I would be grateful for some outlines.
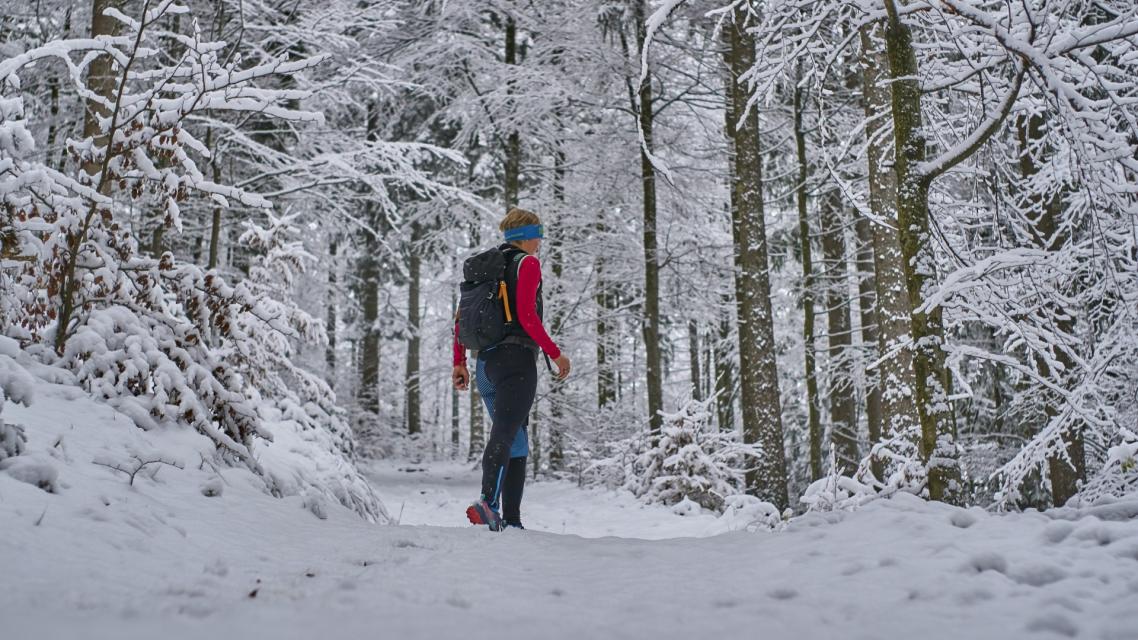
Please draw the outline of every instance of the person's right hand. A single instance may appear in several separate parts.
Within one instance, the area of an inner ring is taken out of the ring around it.
[[[566,379],[570,371],[570,359],[563,353],[553,361],[558,366],[558,371],[556,375],[559,380],[563,380]]]
[[[455,365],[452,370],[452,382],[455,389],[465,391],[469,388],[470,375],[466,366],[462,365]]]

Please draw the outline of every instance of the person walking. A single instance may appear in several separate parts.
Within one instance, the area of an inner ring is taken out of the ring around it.
[[[479,350],[475,381],[494,398],[486,405],[491,414],[492,424],[482,459],[481,496],[465,510],[471,524],[488,526],[491,531],[501,531],[508,522],[498,512],[508,477],[512,479],[509,500],[512,508],[507,514],[513,524],[520,524],[520,513],[513,512],[520,502],[525,470],[524,463],[519,465],[520,473],[510,468],[515,440],[526,425],[536,394],[538,353],[542,352],[557,365],[557,378],[564,380],[570,373],[570,360],[549,336],[542,323],[543,307],[540,263],[537,257],[544,235],[539,216],[519,208],[512,208],[499,225],[505,241],[498,249],[503,252],[506,266],[504,279],[511,322],[507,322],[503,338],[491,346]],[[451,377],[457,387],[466,389],[470,379],[464,362],[459,366],[456,347],[456,363]]]
[[[520,507],[523,494],[529,447],[527,428],[528,418],[527,423],[522,425],[512,443],[501,490],[501,506],[504,526],[522,529]],[[467,391],[471,382],[471,375],[467,366],[466,348],[461,342],[459,336],[459,324],[456,316],[453,342],[452,379],[456,388],[462,391]],[[473,376],[473,382],[492,422],[497,391],[485,373],[485,361],[478,357]]]

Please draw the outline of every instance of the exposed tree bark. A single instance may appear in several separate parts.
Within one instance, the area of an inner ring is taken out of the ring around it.
[[[911,306],[916,406],[921,425],[920,453],[928,469],[928,488],[930,499],[959,503],[963,490],[956,440],[956,427],[950,399],[951,383],[949,372],[945,366],[944,333],[941,307],[924,310],[923,303],[932,292],[936,279],[929,215],[929,191],[934,180],[981,149],[987,140],[1003,125],[1015,104],[1027,65],[1020,65],[996,112],[988,116],[957,146],[931,162],[927,160],[917,59],[910,28],[900,18],[899,0],[886,0],[886,52],[889,63],[897,184],[898,224],[903,263]]]
[[[715,347],[715,377],[714,386],[716,397],[717,418],[719,430],[724,432],[734,430],[735,426],[734,403],[734,393],[736,385],[732,344],[730,314],[727,310],[734,306],[730,295],[724,295],[722,300],[724,311],[721,315]]]
[[[549,467],[551,471],[560,471],[564,466],[564,446],[562,434],[563,422],[564,385],[554,381],[549,395],[551,410],[550,430],[548,435],[549,449]],[[554,169],[553,196],[558,205],[558,212],[564,211],[565,197],[564,185],[566,173],[566,154],[559,147],[554,154]],[[560,282],[563,275],[564,264],[565,228],[560,226],[552,244],[552,271],[555,281]],[[562,306],[557,305],[550,327],[555,335],[560,333],[565,317]]]
[[[594,295],[594,301],[597,309],[595,326],[596,334],[597,384],[597,404],[599,409],[603,409],[616,400],[617,389],[614,370],[615,355],[610,334],[609,319],[616,301],[607,277],[604,256],[596,258],[597,285]],[[603,223],[598,223],[598,230],[603,230]]]
[[[420,352],[421,336],[420,313],[421,261],[418,249],[422,234],[421,224],[414,221],[411,225],[411,236],[409,250],[408,317],[408,328],[409,334],[407,343],[405,375],[406,384],[405,409],[408,433],[413,435],[421,432],[420,375]]]
[[[452,453],[456,458],[459,456],[461,420],[460,415],[460,397],[458,389],[452,385],[451,390],[451,439]],[[452,290],[452,300],[451,317],[457,318],[457,303],[458,305],[457,293]]]
[[[812,259],[811,235],[808,214],[807,190],[808,168],[805,133],[803,125],[802,89],[796,85],[793,94],[794,122],[798,168],[798,178],[796,190],[796,201],[798,213],[801,259],[803,272],[802,301],[804,318],[803,329],[808,416],[808,431],[811,479],[816,480],[822,476],[822,430],[820,418],[820,407],[816,369],[815,320],[814,295],[815,287]]]
[[[647,391],[647,404],[650,428],[653,433],[659,432],[662,422],[662,370],[659,329],[659,269],[657,239],[656,173],[647,153],[643,147],[640,152],[644,215],[643,236],[645,279],[642,334],[644,339]],[[635,105],[647,152],[654,149],[653,128],[654,120],[651,63],[648,73],[638,88],[638,99]],[[638,0],[635,5],[637,52],[642,53],[645,47],[647,9],[645,0]]]
[[[688,326],[689,357],[690,367],[691,391],[692,399],[696,401],[702,401],[701,387],[700,362],[700,351],[699,330],[697,322],[694,319],[689,321]]]
[[[744,441],[761,445],[764,454],[745,475],[748,492],[781,508],[789,505],[778,379],[775,357],[767,243],[765,227],[758,115],[756,109],[746,109],[747,93],[737,80],[752,68],[755,61],[754,36],[745,29],[745,11],[737,9],[732,23],[725,26],[731,42],[726,61],[732,72],[733,114],[737,123],[734,142],[734,188],[736,195],[733,217],[737,230],[736,250],[742,267],[736,276],[736,302],[741,364],[741,399]]]
[[[853,364],[851,344],[852,332],[844,223],[840,195],[835,189],[820,196],[822,242],[825,264],[824,273],[828,327],[829,393],[831,439],[835,447],[835,460],[840,474],[851,474],[857,467],[859,462],[855,392],[855,387],[852,377]]]
[[[519,134],[516,129],[511,129],[507,136],[505,154],[505,172],[504,195],[505,206],[507,211],[518,204],[519,194],[519,179],[521,156],[521,143]],[[508,16],[506,20],[505,35],[505,64],[510,65],[519,65],[516,37],[516,24],[513,16]],[[512,93],[514,80],[507,80],[507,92]]]
[[[888,17],[885,35],[890,80],[897,188],[898,228],[902,260],[911,309],[910,313],[914,355],[915,404],[921,427],[920,452],[922,459],[928,466],[928,491],[930,499],[954,503],[959,502],[961,493],[959,460],[956,452],[954,420],[948,398],[948,375],[943,348],[944,331],[940,307],[930,311],[922,310],[922,303],[936,279],[929,227],[929,191],[931,180],[918,166],[926,160],[926,141],[924,136],[918,65],[910,28],[901,20],[897,0],[885,0]]]
[[[378,256],[382,246],[376,234],[380,231],[382,213],[372,199],[367,199],[365,206],[365,219],[371,227],[362,231],[362,253],[358,262],[358,285],[360,289],[361,319],[363,334],[361,342],[360,369],[361,380],[358,392],[361,411],[378,417],[379,409],[380,332],[378,320],[380,274]],[[368,101],[366,123],[368,140],[376,139],[378,128],[378,114],[374,101]]]
[[[484,437],[485,433],[483,415],[484,410],[479,392],[473,380],[475,372],[471,371],[472,381],[469,388],[470,407],[469,430],[469,441],[468,460],[473,461],[481,458],[485,444]],[[478,353],[472,352],[471,357],[476,359]]]
[[[215,269],[218,265],[218,261],[222,211],[221,205],[215,202],[212,208],[211,216],[210,236],[207,269]],[[206,146],[211,149],[210,167],[214,182],[220,184],[221,170],[217,146],[212,144],[213,131],[212,127],[207,131]]]
[[[329,240],[328,251],[329,262],[328,267],[328,290],[326,296],[326,326],[327,344],[325,348],[326,374],[326,380],[330,387],[335,388],[337,364],[337,332],[338,316],[337,312],[338,282],[338,266],[337,262],[338,242],[334,236]]]
[[[99,55],[88,65],[87,89],[112,103],[119,81],[120,71],[110,55]],[[107,9],[122,11],[125,5],[125,0],[93,0],[91,5],[92,17],[90,37],[120,35],[122,23],[104,14]],[[83,136],[94,138],[94,145],[98,147],[107,145],[109,132],[104,130],[101,120],[111,117],[111,111],[99,101],[91,99],[85,101]],[[84,171],[91,179],[92,183],[97,182],[103,164],[98,158],[93,158],[82,166]]]
[[[94,148],[105,148],[102,159],[94,155],[82,165],[82,179],[104,194],[110,193],[111,183],[107,178],[111,151],[108,144],[113,129],[117,128],[113,112],[98,100],[92,98],[84,100],[84,119],[83,136],[92,138]],[[66,266],[60,277],[60,303],[55,342],[56,352],[62,354],[71,329],[71,323],[76,306],[75,293],[77,278],[78,255],[85,239],[90,222],[96,214],[97,208],[91,204],[81,229],[70,234]],[[119,68],[110,55],[97,55],[88,66],[87,90],[110,103],[116,103],[115,97],[121,85],[125,85],[126,69]],[[90,38],[119,35],[122,25],[119,21],[103,14],[108,9],[122,10],[125,0],[93,0]],[[102,121],[111,119],[105,129]]]
[[[919,425],[913,399],[915,384],[913,377],[912,353],[908,345],[911,339],[910,306],[897,230],[897,198],[896,175],[892,166],[891,137],[881,116],[891,110],[890,95],[886,76],[888,64],[882,45],[882,27],[866,26],[860,32],[863,57],[863,89],[868,149],[869,197],[870,208],[879,221],[871,226],[876,307],[877,340],[880,359],[876,368],[881,384],[882,436],[892,436],[916,429]],[[881,459],[873,459],[871,467],[877,479],[883,479],[883,467]]]
[[[719,431],[733,431],[735,427],[734,402],[736,385],[734,352],[731,331],[731,309],[735,306],[732,295],[724,293],[721,300],[722,309],[715,348],[715,390]],[[735,155],[736,121],[735,100],[735,88],[736,80],[729,57],[732,52],[732,35],[726,29],[721,34],[725,59],[724,72],[724,133],[727,145],[728,165],[726,169],[728,201],[726,213],[730,221],[733,247],[739,247],[739,230],[735,213],[738,207],[737,202]],[[742,267],[740,252],[733,250],[733,281],[737,281]]]
[[[878,349],[873,244],[871,221],[862,215],[856,213],[855,230],[857,241],[856,264],[858,275],[858,290],[860,326],[860,334],[863,353],[867,355],[869,361],[876,361],[880,353]],[[882,433],[882,420],[880,368],[864,370],[866,417],[870,447],[881,441]]]

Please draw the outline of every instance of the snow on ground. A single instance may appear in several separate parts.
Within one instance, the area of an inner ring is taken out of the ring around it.
[[[134,481],[90,461],[126,447],[194,451],[194,435],[135,430],[121,415],[63,386],[43,385],[30,408],[5,405],[3,417],[28,428],[28,460],[57,470],[58,493],[51,494],[0,470],[0,635],[5,640],[91,638],[325,638],[431,639],[448,638],[650,638],[937,639],[1080,638],[1112,640],[1138,639],[1138,503],[1120,503],[1085,513],[995,515],[922,502],[906,495],[874,503],[855,513],[817,514],[797,519],[782,533],[722,532],[725,523],[708,515],[682,518],[660,507],[640,507],[627,496],[580,490],[570,483],[533,483],[527,490],[523,515],[530,530],[496,534],[466,525],[462,511],[478,482],[469,465],[377,464],[368,471],[399,526],[369,525],[338,505],[327,505],[327,520],[318,519],[300,497],[271,499],[245,471],[199,469],[198,459]]]
[[[538,531],[594,538],[609,536],[629,538],[658,539],[682,537],[700,537],[728,531],[734,523],[726,522],[709,513],[681,518],[664,507],[643,505],[627,492],[616,493],[593,489],[582,489],[567,481],[537,481],[527,480],[522,505],[522,520],[528,531]],[[479,494],[481,479],[479,465],[467,463],[442,463],[422,464],[383,461],[371,464],[365,473],[381,493],[391,515],[402,525],[429,525],[449,527],[469,526],[464,510]]]

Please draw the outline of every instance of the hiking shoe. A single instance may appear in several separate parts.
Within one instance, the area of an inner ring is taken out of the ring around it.
[[[504,524],[505,528],[513,528],[521,530],[525,530],[525,528],[520,521],[513,522],[511,521],[505,521]]]
[[[466,514],[470,522],[475,525],[488,525],[490,531],[500,531],[503,527],[503,521],[496,509],[492,508],[484,498],[467,507]]]

